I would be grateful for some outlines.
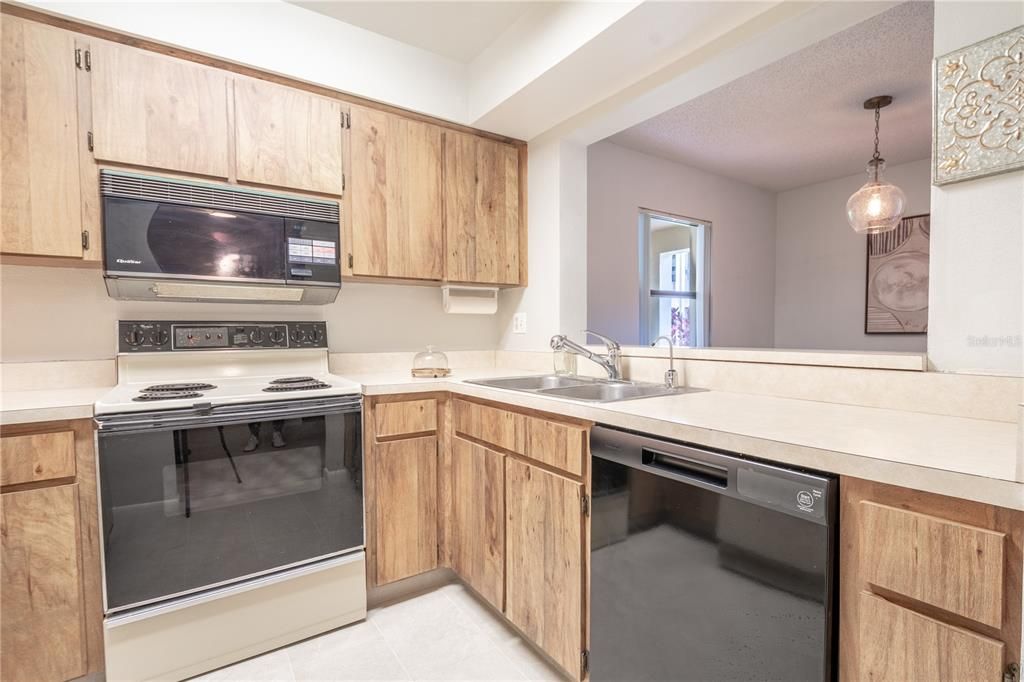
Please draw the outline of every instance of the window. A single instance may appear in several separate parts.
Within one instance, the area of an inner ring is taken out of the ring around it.
[[[640,301],[641,341],[648,344],[660,336],[668,336],[676,346],[701,347],[708,345],[708,314],[707,269],[710,223],[643,210],[639,219],[639,243],[641,283]]]

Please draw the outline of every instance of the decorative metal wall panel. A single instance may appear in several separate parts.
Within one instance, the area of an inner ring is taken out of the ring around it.
[[[935,96],[933,139],[933,184],[941,185],[1024,168],[1024,25],[935,59]]]

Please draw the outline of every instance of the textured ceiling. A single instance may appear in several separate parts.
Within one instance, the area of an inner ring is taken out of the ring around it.
[[[877,94],[892,94],[895,103],[882,110],[880,151],[890,166],[930,156],[930,107],[933,3],[908,1],[814,45],[609,138],[611,142],[777,192],[861,172],[873,152],[873,112],[861,108],[864,100]]]
[[[294,4],[330,17],[467,64],[489,45],[514,22],[536,6],[551,3],[526,1],[488,1],[466,0],[462,1],[352,0],[287,0]]]

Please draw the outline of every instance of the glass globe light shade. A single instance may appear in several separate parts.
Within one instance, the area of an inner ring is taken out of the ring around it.
[[[859,234],[875,234],[892,230],[897,227],[905,212],[906,200],[904,192],[898,187],[884,180],[883,175],[885,164],[883,159],[874,159],[868,163],[867,172],[870,180],[850,197],[847,203],[847,215],[850,225]]]

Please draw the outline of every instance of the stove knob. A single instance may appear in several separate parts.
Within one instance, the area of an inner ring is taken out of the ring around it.
[[[269,337],[273,343],[278,345],[282,344],[286,340],[286,336],[285,332],[279,329],[275,329],[270,332]]]
[[[320,344],[324,337],[324,331],[319,327],[313,327],[310,333],[310,339],[313,343]]]
[[[251,342],[258,345],[263,343],[264,337],[264,333],[262,329],[256,328],[250,333],[249,337]]]
[[[137,327],[133,327],[125,334],[124,338],[125,342],[132,346],[140,346],[145,340],[145,334]]]
[[[169,339],[169,335],[167,331],[162,329],[153,331],[150,336],[150,340],[153,345],[161,346],[167,343]]]
[[[306,332],[300,328],[296,328],[292,330],[291,335],[292,340],[298,343],[303,343],[306,339]]]

